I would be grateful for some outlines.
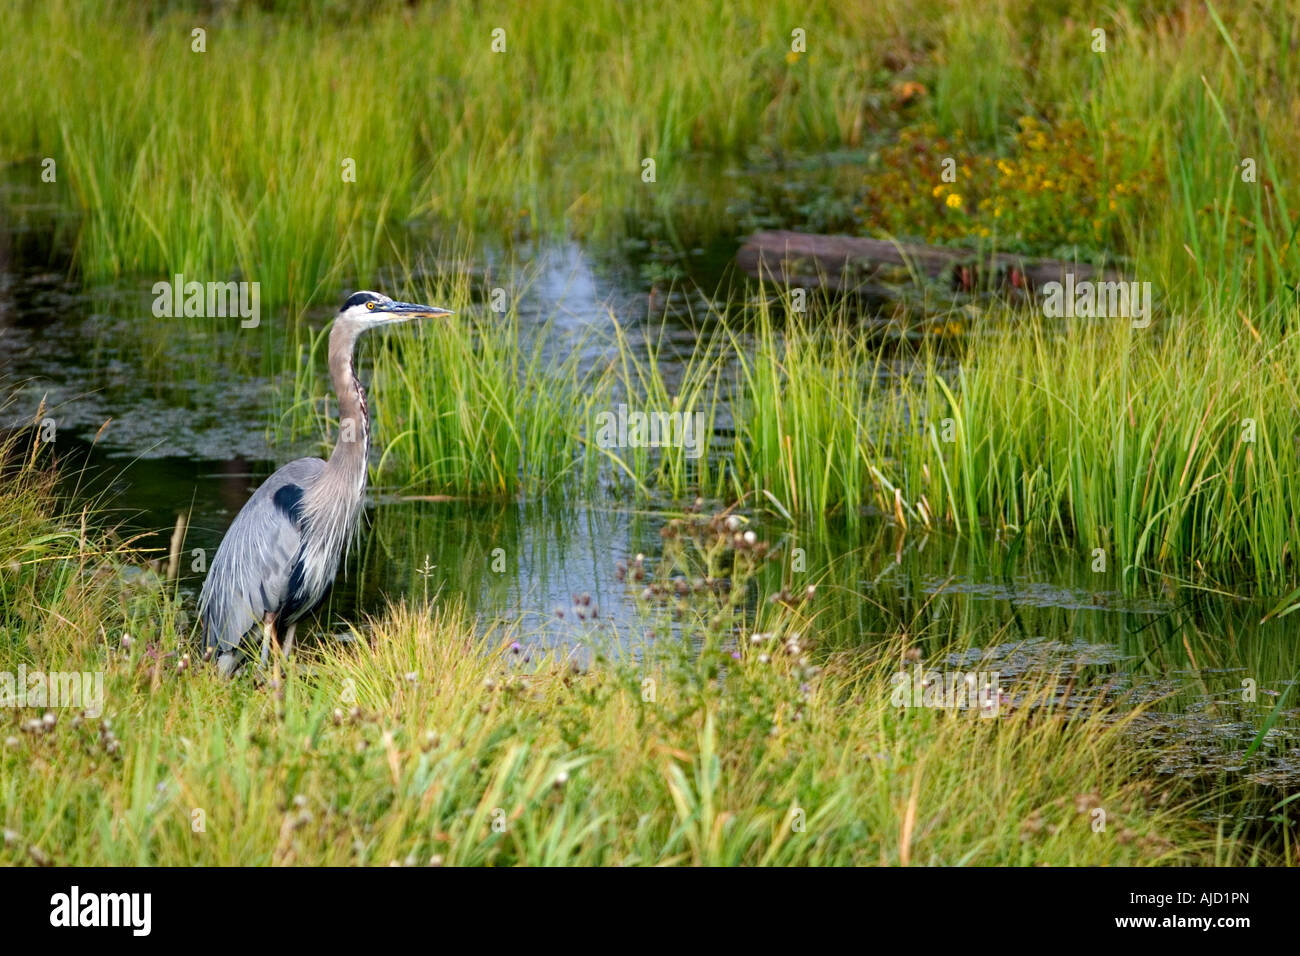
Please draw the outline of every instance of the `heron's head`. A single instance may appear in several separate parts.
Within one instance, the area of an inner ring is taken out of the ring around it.
[[[450,316],[452,312],[442,308],[394,300],[383,294],[370,291],[359,291],[348,297],[341,308],[336,319],[336,327],[341,327],[355,334],[374,328],[418,318]]]

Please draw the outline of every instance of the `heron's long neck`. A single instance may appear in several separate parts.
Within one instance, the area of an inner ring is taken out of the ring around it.
[[[364,392],[354,371],[353,352],[358,332],[336,325],[329,339],[329,369],[339,402],[340,433],[338,441],[320,477],[306,492],[303,511],[309,527],[303,537],[304,593],[320,596],[336,572],[340,557],[344,554],[357,528],[364,501],[369,445],[369,424]]]
[[[355,335],[341,335],[337,337],[332,334],[330,338],[329,365],[332,380],[339,402],[339,437],[326,467],[337,481],[354,481],[358,499],[366,484],[370,429],[365,392],[355,372],[354,357]]]

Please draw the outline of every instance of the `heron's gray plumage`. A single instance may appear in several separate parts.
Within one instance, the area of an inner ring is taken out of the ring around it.
[[[240,645],[251,630],[263,625],[269,638],[280,624],[292,626],[319,603],[331,584],[358,524],[365,494],[369,445],[369,422],[364,391],[354,371],[353,354],[357,338],[367,329],[417,316],[449,315],[446,310],[394,301],[374,292],[357,292],[344,303],[329,336],[329,370],[339,403],[340,437],[328,461],[303,457],[280,468],[256,490],[229,528],[213,560],[200,595],[199,610],[205,647],[214,654],[225,674],[238,666]]]
[[[294,514],[275,500],[282,489],[300,489],[299,496],[318,482],[327,464],[319,458],[302,458],[282,466],[255,491],[228,530],[212,562],[200,596],[200,614],[204,622],[205,645],[219,655],[237,649],[246,634],[262,623],[267,612],[286,605],[295,568],[303,561],[304,523],[301,508]],[[312,608],[314,601],[302,613]]]

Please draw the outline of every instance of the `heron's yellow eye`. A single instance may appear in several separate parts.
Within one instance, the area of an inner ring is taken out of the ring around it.
[[[367,301],[367,307],[368,309],[373,311],[375,307],[375,303],[373,301],[369,301],[368,303]]]

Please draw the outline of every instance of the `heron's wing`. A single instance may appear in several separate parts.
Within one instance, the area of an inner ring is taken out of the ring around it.
[[[236,649],[247,633],[262,622],[267,611],[279,611],[285,604],[302,537],[302,497],[318,481],[326,463],[317,458],[303,458],[284,465],[262,484],[239,512],[222,541],[211,564],[200,595],[199,610],[203,626],[205,647],[215,647],[220,652]]]

